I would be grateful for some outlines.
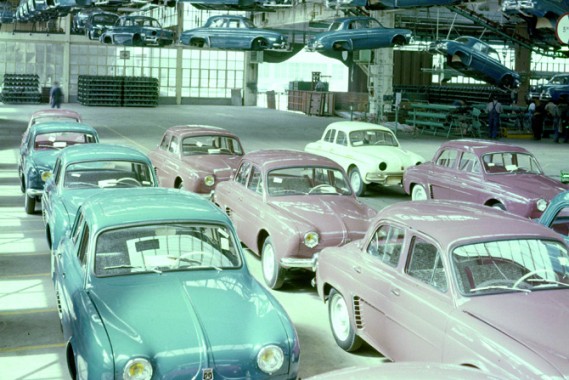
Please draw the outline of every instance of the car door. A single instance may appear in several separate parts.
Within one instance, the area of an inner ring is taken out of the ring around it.
[[[470,152],[462,152],[458,160],[458,164],[456,170],[452,171],[449,170],[449,179],[453,179],[453,186],[448,186],[448,198],[450,199],[480,203],[482,198],[483,198],[481,194],[484,192],[484,180],[480,162],[477,156]]]
[[[246,246],[257,252],[257,234],[259,230],[271,213],[264,201],[264,186],[261,171],[257,166],[250,164],[249,168],[245,169],[250,172],[245,178],[244,183],[240,184],[240,188],[237,197],[237,203],[238,207],[232,211],[233,220],[238,220],[238,226],[237,228],[240,239]]]
[[[567,243],[569,244],[569,202],[566,200],[558,203],[551,203],[546,210],[539,220],[539,223],[544,225],[549,228],[562,235]],[[564,197],[567,199],[569,197]]]
[[[167,144],[167,150],[160,149],[160,162],[161,172],[159,176],[161,175],[160,182],[165,187],[175,187],[175,178],[180,175],[182,171],[181,167],[182,163],[180,156],[181,155],[180,138],[177,136],[171,136],[171,138]]]
[[[405,230],[398,226],[385,222],[380,222],[371,236],[370,240],[366,242],[362,250],[361,262],[353,264],[351,269],[356,280],[352,287],[355,293],[355,301],[360,309],[361,323],[359,334],[365,337],[368,342],[381,351],[385,346],[387,341],[386,330],[386,311],[385,307],[390,297],[389,292],[396,277],[396,272],[405,241]]]
[[[70,234],[65,238],[65,242],[60,247],[55,254],[55,279],[56,295],[60,303],[62,324],[64,335],[66,339],[75,332],[73,327],[77,319],[77,301],[83,296],[86,272],[85,252],[89,238],[89,228],[81,213],[79,213]]]
[[[253,167],[250,161],[242,161],[241,164],[237,170],[235,177],[232,181],[223,184],[218,191],[221,203],[220,206],[225,208],[224,210],[232,221],[242,242],[246,245],[245,241],[248,241],[247,234],[247,227],[248,221],[247,217],[249,214],[246,203],[244,205],[244,193],[246,190],[246,186]]]
[[[433,162],[431,168],[432,172],[429,173],[428,180],[431,194],[433,199],[449,199],[450,193],[450,187],[454,186],[454,182],[457,175],[456,170],[456,163],[458,155],[458,150],[450,148],[445,148],[439,152],[439,154]]]
[[[455,309],[450,289],[449,272],[443,262],[440,249],[435,242],[424,236],[416,235],[411,238],[403,270],[397,273],[390,287],[385,305],[386,323],[385,327],[387,354],[392,360],[429,361],[437,362],[441,360],[446,333],[446,327]]]
[[[61,164],[61,160],[58,158],[55,163],[53,171],[50,177],[46,181],[44,187],[44,191],[42,195],[42,199],[41,203],[42,207],[42,213],[45,225],[49,224],[52,217],[53,209],[53,203],[58,197],[58,186],[60,174],[62,171]]]

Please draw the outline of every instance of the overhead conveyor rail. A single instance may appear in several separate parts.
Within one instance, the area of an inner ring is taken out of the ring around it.
[[[557,58],[568,58],[567,52],[556,50],[549,50],[535,45],[528,39],[515,32],[513,32],[503,28],[500,24],[478,13],[471,9],[467,8],[467,5],[448,5],[446,8],[472,21],[476,24],[482,26],[495,33],[503,37],[507,40],[538,54],[545,56]]]

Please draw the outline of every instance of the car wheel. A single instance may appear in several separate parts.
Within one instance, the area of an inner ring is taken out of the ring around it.
[[[414,201],[420,201],[427,200],[428,196],[426,191],[423,185],[417,184],[415,184],[412,189],[411,198]]]
[[[502,78],[501,86],[505,88],[509,88],[513,87],[514,83],[513,77],[509,75],[507,75]]]
[[[262,267],[263,275],[266,285],[272,289],[277,289],[281,288],[284,282],[285,276],[285,269],[281,267],[277,260],[274,248],[271,237],[267,237],[263,245],[261,258],[262,260]]]
[[[31,197],[26,194],[25,197],[25,212],[30,215],[34,214],[35,213],[35,209],[36,201],[35,197],[31,196]]]
[[[24,175],[22,173],[20,176],[20,188],[21,192],[25,194],[26,190],[25,181]]]
[[[132,41],[133,39],[133,46],[143,46],[143,42],[141,36],[137,34],[135,36],[134,34]]]
[[[361,338],[357,336],[351,322],[349,309],[343,296],[339,292],[332,288],[328,301],[329,321],[334,338],[337,344],[343,349],[348,352],[352,352],[357,350],[361,346],[362,342]]]
[[[183,180],[179,180],[179,181],[175,186],[176,190],[177,189],[183,190],[184,188],[184,184]]]
[[[363,181],[361,177],[361,175],[358,169],[354,167],[349,172],[349,174],[350,184],[356,196],[361,196],[365,193],[366,189],[366,185]]]
[[[395,46],[401,46],[406,44],[406,40],[404,36],[398,35],[394,37],[392,44]]]

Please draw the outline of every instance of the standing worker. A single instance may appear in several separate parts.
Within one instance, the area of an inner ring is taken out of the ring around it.
[[[492,95],[491,101],[488,104],[486,110],[488,114],[489,138],[492,139],[497,139],[500,126],[500,114],[502,111],[502,105],[498,100],[496,95]]]
[[[51,108],[61,108],[61,104],[63,100],[64,95],[58,81],[54,81],[52,88],[50,90],[50,102]]]

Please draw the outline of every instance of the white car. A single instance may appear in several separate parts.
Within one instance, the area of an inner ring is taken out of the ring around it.
[[[365,191],[368,184],[375,183],[385,186],[393,186],[401,184],[404,170],[408,167],[419,164],[425,161],[420,155],[402,149],[394,133],[388,128],[379,125],[362,122],[350,121],[333,122],[326,128],[321,139],[306,145],[305,151],[327,157],[339,163],[348,174],[353,191],[360,197]]]

